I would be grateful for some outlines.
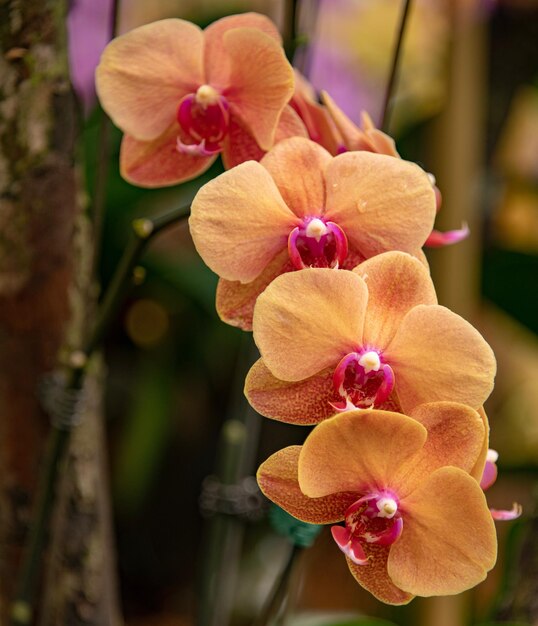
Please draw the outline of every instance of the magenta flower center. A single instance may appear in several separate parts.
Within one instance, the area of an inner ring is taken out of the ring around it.
[[[377,350],[364,350],[347,354],[338,364],[333,375],[333,385],[335,390],[342,398],[342,402],[332,404],[336,410],[345,410],[351,408],[368,408],[380,406],[388,399],[394,386],[394,374],[391,367],[383,362],[383,358]]]
[[[229,129],[229,108],[227,100],[212,87],[208,85],[202,85],[196,92],[185,96],[178,105],[177,120],[181,129],[181,133],[178,139],[178,150],[181,152],[206,156],[220,152],[222,148],[221,144]]]
[[[334,539],[341,550],[356,564],[361,565],[368,563],[368,558],[364,549],[364,544],[375,544],[385,546],[393,544],[400,536],[403,529],[403,521],[399,508],[399,503],[395,494],[386,490],[375,492],[362,497],[350,506],[345,513],[345,526],[332,526],[331,531]]]
[[[294,228],[288,237],[288,249],[290,258],[296,270],[310,267],[323,268],[340,268],[347,256],[348,250],[347,238],[343,230],[335,223],[313,216],[303,218],[301,225]]]

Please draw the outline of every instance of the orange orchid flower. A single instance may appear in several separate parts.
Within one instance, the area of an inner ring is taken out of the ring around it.
[[[356,408],[390,408],[407,413],[421,403],[451,399],[478,409],[492,391],[496,365],[492,350],[475,328],[458,315],[437,303],[433,284],[426,268],[415,257],[396,251],[382,254],[367,260],[352,271],[334,271],[319,268],[279,276],[259,297],[254,312],[254,339],[263,358],[253,366],[247,377],[244,391],[253,407],[262,414],[283,421],[301,424],[319,423],[337,410]]]
[[[390,604],[406,604],[415,596],[449,595],[459,593],[480,583],[495,563],[497,547],[494,523],[476,476],[469,475],[482,448],[485,435],[483,422],[477,412],[466,406],[448,401],[419,406],[408,416],[397,413],[376,410],[350,411],[336,416],[317,426],[301,446],[292,446],[279,451],[262,464],[258,472],[258,482],[265,495],[298,519],[315,524],[339,524],[331,528],[333,538],[346,557],[349,569],[358,582],[380,600]]]
[[[257,158],[272,146],[277,136],[277,125],[281,122],[280,137],[306,132],[297,115],[287,104],[292,95],[294,84],[293,71],[285,57],[277,29],[267,17],[252,12],[221,19],[202,31],[198,26],[180,19],[168,19],[145,25],[115,39],[106,47],[96,72],[96,87],[102,106],[125,135],[121,146],[120,167],[123,177],[139,186],[154,187],[174,184],[196,177],[207,169],[222,151],[225,166],[231,167],[244,160]]]
[[[421,258],[421,247],[431,230],[435,214],[434,194],[426,174],[416,165],[402,160],[367,152],[355,152],[333,157],[318,144],[303,138],[289,138],[277,144],[260,162],[247,162],[219,176],[202,187],[193,201],[189,223],[196,248],[208,266],[221,277],[217,293],[217,310],[223,320],[246,330],[251,328],[253,306],[257,297],[274,278],[284,272],[312,267],[352,268],[365,259],[389,250],[403,250]]]
[[[321,98],[335,131],[334,140],[337,145],[337,153],[356,150],[365,150],[400,158],[393,139],[388,135],[376,128],[370,116],[365,112],[361,112],[361,127],[357,127],[337,105],[327,92],[322,92]],[[424,245],[428,247],[442,247],[463,241],[470,233],[468,226],[464,223],[461,228],[447,231],[432,230]],[[435,192],[437,212],[441,209],[442,199],[441,192],[437,186],[433,174],[429,174],[430,180]],[[325,128],[326,124],[321,120],[321,127]]]

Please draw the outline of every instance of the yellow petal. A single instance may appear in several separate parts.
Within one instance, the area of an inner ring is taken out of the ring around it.
[[[395,483],[399,483],[398,494],[402,497],[415,489],[417,484],[437,469],[444,466],[452,466],[462,468],[466,473],[471,473],[482,451],[487,435],[482,418],[476,411],[465,405],[453,402],[435,402],[418,406],[408,414],[421,423],[428,430],[428,435],[425,445],[419,454],[413,458],[408,467],[401,467],[401,477]]]
[[[469,474],[480,483],[482,478],[487,458],[489,446],[489,434],[490,430],[488,417],[483,407],[479,407],[477,411],[483,423],[484,429],[484,437],[482,449],[476,462]]]
[[[178,19],[167,19],[142,26],[113,40],[105,49],[96,72],[96,88],[101,104],[114,123],[126,133],[139,140],[149,141],[159,137],[175,119],[179,102],[184,95],[194,92],[204,82],[203,65],[203,32],[192,23]]]
[[[285,274],[276,278],[258,298],[254,311],[253,325],[254,339],[269,370],[278,378],[288,381],[297,381],[313,375],[331,365],[335,366],[344,355],[357,349],[362,337],[363,322],[367,299],[367,290],[364,281],[354,273],[342,270],[312,268]]]
[[[248,161],[215,178],[200,189],[192,204],[189,225],[196,248],[206,264],[220,276],[228,280],[236,280],[246,283],[255,279],[278,252],[286,248],[288,235],[298,220],[285,205],[276,186],[267,171],[258,162]]]
[[[388,563],[388,572],[395,585],[415,595],[425,596],[457,594],[474,586],[483,580],[496,561],[497,545],[494,524],[483,493],[476,481],[462,470],[454,467],[444,467],[437,470],[400,504],[404,514],[404,529],[400,538],[391,548]]]
[[[496,369],[495,359],[492,350],[477,330],[461,317],[444,307],[436,305],[418,305],[404,317],[396,335],[383,354],[394,371],[396,390],[404,412],[408,413],[417,405],[432,401],[449,400],[462,403],[477,409],[484,402],[491,392]]]
[[[309,498],[302,493],[299,487],[297,476],[298,462],[301,446],[290,446],[279,451],[267,459],[259,468],[257,474],[258,483],[263,493],[270,499],[296,518],[309,523],[318,524],[334,523],[343,520],[346,509],[357,499],[356,494],[344,493],[334,494],[321,498]]]
[[[272,281],[279,275],[294,269],[292,265],[286,248],[278,253],[268,264],[254,281],[243,284],[238,281],[219,280],[216,293],[216,308],[220,319],[226,323],[248,331],[252,330],[253,311],[257,298]]]
[[[215,88],[223,89],[229,85],[229,60],[223,42],[223,36],[229,30],[237,28],[254,28],[259,30],[274,39],[277,43],[281,43],[281,38],[277,28],[267,16],[252,12],[228,16],[214,22],[204,30],[204,56],[207,80]]]
[[[392,477],[396,475],[400,468],[416,455],[423,446],[427,436],[427,431],[419,422],[402,414],[376,410],[357,410],[343,413],[320,423],[309,436],[304,443],[299,462],[299,482],[302,492],[311,497],[321,497],[335,492],[354,491],[365,494],[376,489],[390,488]]]
[[[435,195],[427,174],[416,165],[393,157],[365,152],[348,152],[333,159],[326,171],[327,196],[325,216],[338,224],[345,232],[351,244],[367,258],[392,249],[412,253],[422,246],[432,229],[436,211]]]
[[[334,415],[335,410],[330,403],[341,401],[341,397],[334,392],[332,381],[333,370],[329,368],[302,381],[289,383],[275,378],[267,368],[260,358],[248,372],[245,383],[245,394],[250,404],[256,411],[265,416],[280,421],[302,425],[316,424]]]
[[[295,137],[282,141],[272,148],[263,159],[261,163],[270,173],[288,207],[299,217],[316,215],[320,216],[324,213],[325,201],[325,183],[324,170],[333,157],[322,147],[306,138]]]
[[[364,333],[364,341],[373,347],[382,348],[388,345],[405,315],[410,309],[419,304],[437,304],[435,289],[427,268],[417,259],[403,252],[393,251],[376,256],[359,265],[354,271],[363,277],[368,287],[369,297],[365,320]]]
[[[390,578],[387,571],[387,563],[389,552],[392,546],[384,546],[364,543],[363,546],[366,554],[371,560],[365,565],[358,565],[347,559],[348,566],[352,574],[360,585],[367,590],[379,600],[387,604],[398,605],[403,605],[409,603],[414,597],[414,596],[396,587]]]
[[[237,28],[226,32],[223,37],[223,45],[230,59],[229,87],[223,92],[230,104],[231,113],[238,116],[249,130],[262,150],[268,150],[274,143],[276,129],[281,113],[293,94],[294,80],[293,71],[284,54],[282,47],[271,37],[258,29],[250,28]]]

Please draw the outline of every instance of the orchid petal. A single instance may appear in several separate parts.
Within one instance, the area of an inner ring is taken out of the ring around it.
[[[347,150],[354,150],[356,145],[362,140],[363,133],[338,106],[332,98],[325,90],[320,93],[322,103],[324,104],[329,115],[341,136],[344,145]]]
[[[381,349],[389,344],[396,332],[403,318],[410,309],[419,304],[437,304],[435,289],[427,268],[415,258],[403,252],[393,251],[376,256],[359,265],[354,271],[364,279],[368,287],[369,296],[364,328],[364,342],[369,345]]]
[[[368,295],[364,280],[350,271],[312,268],[282,275],[276,278],[258,298],[254,311],[253,326],[255,341],[268,368],[277,378],[288,381],[298,381],[313,375],[331,365],[336,365],[345,354],[355,350],[362,337],[363,322]]]
[[[359,584],[367,590],[379,600],[385,603],[395,605],[403,605],[408,603],[412,600],[414,596],[396,587],[390,578],[387,572],[387,562],[391,546],[382,546],[374,544],[364,544],[365,552],[369,560],[366,565],[358,565],[347,559],[348,566],[352,574]]]
[[[473,468],[481,452],[484,440],[487,436],[482,418],[476,411],[465,405],[452,402],[434,402],[417,406],[408,415],[421,423],[428,430],[428,437],[424,446],[420,453],[412,459],[408,467],[402,468],[400,478],[394,480],[394,485],[398,484],[398,494],[403,497],[415,488],[416,484],[439,468],[445,466],[452,466],[460,468],[469,474]]]
[[[384,356],[395,372],[396,380],[396,390],[404,412],[408,413],[417,405],[429,402],[448,399],[478,408],[491,393],[496,367],[495,359],[492,350],[477,330],[462,318],[446,308],[438,305],[420,305],[415,307],[404,317],[396,335],[385,351]]]
[[[483,474],[480,482],[480,486],[484,491],[491,487],[496,481],[498,474],[498,469],[496,464],[490,461],[486,461]]]
[[[227,16],[212,23],[203,32],[205,46],[204,57],[208,83],[221,90],[229,85],[229,61],[223,42],[223,36],[229,30],[237,28],[252,28],[257,29],[274,39],[277,43],[281,44],[281,37],[275,25],[267,16],[252,12],[235,15]]]
[[[263,150],[267,150],[273,145],[278,121],[283,110],[292,96],[294,83],[293,71],[287,60],[281,47],[274,39],[257,29],[251,28],[237,28],[226,32],[223,37],[223,45],[230,59],[229,87],[223,92],[230,104],[232,113],[240,118]]]
[[[259,468],[257,474],[258,483],[263,493],[270,499],[296,518],[309,523],[318,524],[334,523],[343,520],[346,509],[356,500],[356,494],[350,493],[340,493],[321,498],[312,499],[305,496],[300,490],[297,478],[297,469],[301,446],[291,446],[280,450],[267,459]]]
[[[446,595],[459,593],[481,582],[496,562],[497,546],[495,529],[484,495],[477,482],[461,469],[453,467],[441,467],[418,485],[417,489],[400,503],[404,518],[405,529],[400,538],[391,548],[388,561],[388,572],[395,585],[413,594],[423,596]]]
[[[325,187],[324,170],[332,159],[331,155],[322,147],[306,138],[294,137],[280,142],[262,159],[261,163],[270,173],[288,207],[299,217],[322,215],[325,204]]]
[[[392,249],[412,253],[421,247],[432,230],[435,213],[435,196],[427,174],[416,165],[393,157],[366,152],[349,152],[335,157],[326,170],[327,199],[325,217],[337,223],[345,232],[351,244],[367,258]]]
[[[137,186],[151,188],[173,185],[193,179],[207,170],[216,159],[216,155],[210,156],[199,156],[180,153],[177,148],[177,126],[175,122],[164,134],[152,141],[140,141],[126,134],[122,140],[120,152],[120,171],[123,178]]]
[[[470,233],[468,225],[464,223],[461,229],[452,230],[443,232],[436,230],[432,230],[424,245],[431,248],[442,247],[457,243],[467,238]]]
[[[485,435],[482,449],[475,465],[469,474],[479,482],[483,475],[489,449],[489,436],[490,430],[488,418],[483,407],[482,406],[477,409],[478,413],[483,422]]]
[[[346,527],[339,525],[331,527],[331,533],[333,538],[340,549],[355,565],[365,565],[369,562],[367,557],[359,539],[355,538]]]
[[[305,441],[299,460],[299,482],[302,492],[311,497],[320,497],[339,492],[350,491],[362,493],[366,490],[381,489],[389,486],[391,477],[421,450],[427,436],[427,431],[419,422],[402,414],[376,410],[357,410],[343,413],[318,424]]]
[[[342,144],[342,140],[339,133],[326,108],[316,102],[316,95],[312,86],[302,74],[295,68],[295,91],[290,104],[297,112],[307,129],[309,138],[321,145],[333,155],[338,154],[338,149]]]
[[[228,135],[223,144],[223,151],[222,156],[225,168],[230,169],[247,160],[253,160],[260,161],[266,153],[259,146],[254,138],[248,130],[243,126],[238,118],[232,116],[230,122]],[[275,136],[275,144],[289,137],[305,137],[307,133],[305,128],[299,117],[290,106],[286,106],[282,112],[278,124]]]
[[[228,281],[224,279],[219,280],[216,293],[216,308],[220,319],[229,324],[247,331],[252,330],[252,322],[254,306],[257,298],[274,279],[279,275],[292,270],[293,267],[289,259],[287,248],[285,248],[274,257],[262,271],[256,279],[251,282],[243,284],[238,281]]]
[[[196,248],[208,266],[220,276],[228,280],[238,280],[246,284],[255,279],[279,252],[287,246],[287,238],[297,219],[285,205],[276,186],[267,171],[258,163],[250,161],[240,165],[212,180],[199,190],[192,204],[189,225]]]
[[[301,381],[290,383],[275,378],[267,368],[261,358],[252,367],[247,375],[245,383],[245,394],[252,407],[261,414],[272,419],[289,423],[304,425],[316,424],[334,415],[336,411],[331,404],[341,400],[340,396],[334,391],[332,380],[332,369],[327,369],[311,377]]]
[[[142,26],[113,40],[106,48],[96,71],[96,88],[102,106],[117,126],[136,139],[147,141],[155,139],[165,132],[175,118],[178,105],[183,96],[194,91],[204,82],[203,65],[203,32],[192,23],[179,19],[167,19]]]
[[[521,505],[517,503],[513,503],[513,506],[511,510],[504,510],[490,509],[490,511],[492,518],[497,521],[510,521],[516,519],[520,517],[522,513],[522,509]]]

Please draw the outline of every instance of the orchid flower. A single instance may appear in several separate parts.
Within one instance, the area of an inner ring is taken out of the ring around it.
[[[414,164],[382,155],[356,151],[333,157],[318,144],[303,138],[290,138],[280,142],[259,162],[247,162],[219,176],[202,187],[193,201],[189,223],[195,246],[206,264],[221,277],[217,291],[217,311],[223,320],[246,330],[251,329],[252,311],[256,298],[275,277],[284,272],[312,267],[352,268],[365,259],[389,250],[401,250],[422,258],[421,247],[431,231],[435,214],[435,198],[426,173]]]
[[[231,167],[241,161],[257,157],[274,144],[279,119],[282,123],[281,136],[306,133],[296,113],[287,104],[293,92],[293,71],[285,57],[277,29],[269,19],[255,12],[223,18],[202,31],[198,26],[180,19],[168,19],[145,25],[115,39],[106,47],[96,72],[96,87],[102,106],[125,135],[121,146],[120,167],[123,177],[139,186],[154,187],[174,184],[196,177],[207,169],[222,151],[225,166]],[[247,148],[256,147],[254,156]]]
[[[357,127],[338,106],[327,92],[322,92],[321,98],[337,132],[336,140],[339,144],[338,152],[358,150],[365,150],[400,158],[393,139],[382,131],[376,128],[370,116],[365,112],[361,112],[361,128]],[[469,227],[464,223],[461,228],[444,232],[437,230],[432,230],[424,245],[428,247],[442,247],[460,242],[469,235]],[[442,197],[434,176],[429,174],[431,183],[435,192],[437,212],[441,209]]]
[[[352,271],[333,271],[321,268],[286,274],[276,278],[258,298],[253,321],[254,339],[263,358],[251,367],[244,390],[252,406],[263,415],[287,422],[301,424],[316,424],[338,410],[357,408],[389,408],[406,413],[424,402],[451,400],[479,408],[492,391],[496,365],[492,350],[476,329],[458,315],[437,303],[433,284],[426,268],[413,256],[395,251],[382,254],[367,260]]]
[[[411,416],[376,410],[350,411],[336,416],[318,425],[308,437],[303,446],[292,446],[279,451],[262,464],[258,472],[258,482],[265,495],[298,519],[315,524],[339,524],[331,528],[333,539],[345,555],[350,571],[358,582],[380,600],[392,604],[406,604],[416,595],[424,596],[457,594],[481,582],[496,562],[496,535],[493,521],[477,479],[469,474],[482,448],[485,434],[483,422],[477,412],[466,406],[450,402],[424,404],[411,412]]]
[[[484,491],[490,488],[496,481],[498,474],[498,469],[496,463],[498,459],[499,455],[497,451],[493,449],[488,449],[483,472],[480,482],[480,486]],[[522,515],[522,508],[520,504],[514,502],[511,510],[506,510],[490,509],[493,519],[499,521],[510,521],[516,519]]]

